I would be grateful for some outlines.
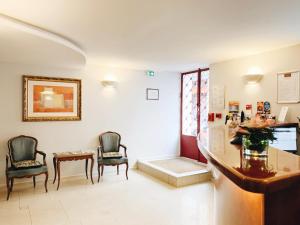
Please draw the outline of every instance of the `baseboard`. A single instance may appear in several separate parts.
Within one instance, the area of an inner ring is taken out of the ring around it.
[[[68,179],[84,177],[86,176],[85,171],[84,173],[80,173],[71,175],[61,176],[61,179]],[[20,184],[33,183],[32,178],[23,178],[17,179],[17,177],[14,183],[16,184]],[[36,177],[36,182],[44,182],[44,176],[42,175],[40,175]],[[112,170],[107,170],[109,171],[104,171],[104,174],[112,174],[116,173],[116,172]],[[97,171],[93,171],[93,177],[95,181],[95,178],[98,178],[98,173]],[[52,183],[54,179],[54,174],[51,178],[49,175],[48,182],[48,183]],[[1,183],[0,185],[0,189],[5,188],[6,190],[6,183]],[[120,167],[119,171],[125,173],[125,168]],[[129,169],[137,169],[136,165],[129,167]]]

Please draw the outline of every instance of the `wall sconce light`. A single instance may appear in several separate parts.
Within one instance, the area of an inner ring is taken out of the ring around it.
[[[260,82],[263,77],[263,75],[262,71],[258,68],[252,68],[248,70],[248,73],[243,76],[243,78],[246,84],[256,84]]]
[[[248,75],[244,75],[244,80],[246,84],[256,84],[260,82],[260,81],[263,77],[263,75],[261,74],[246,74]]]
[[[112,88],[116,87],[117,83],[117,81],[111,80],[103,80],[102,82],[101,80],[101,84],[105,87],[109,87]]]

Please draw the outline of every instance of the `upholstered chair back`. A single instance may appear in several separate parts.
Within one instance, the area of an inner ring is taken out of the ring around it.
[[[27,136],[20,136],[13,138],[8,141],[8,144],[10,156],[12,161],[15,162],[26,160],[35,160],[35,154],[37,147],[37,141],[35,138]]]
[[[103,150],[103,152],[119,152],[119,148],[121,139],[121,137],[118,133],[112,132],[107,132],[102,134],[101,134],[99,138],[100,144],[102,146]]]

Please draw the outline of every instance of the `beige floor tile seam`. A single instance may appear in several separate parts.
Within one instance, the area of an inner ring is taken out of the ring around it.
[[[28,205],[22,207],[21,204],[21,200],[20,193],[18,192],[14,193],[17,194],[18,198],[17,196],[18,200],[18,209],[20,210],[24,210],[26,211],[26,215],[28,216],[30,221],[30,225],[32,225],[32,219],[30,209]]]
[[[21,205],[21,201],[19,192],[17,192],[18,200],[19,206],[19,210],[23,209],[22,208]],[[11,192],[10,194],[12,194]]]
[[[31,212],[29,206],[28,207],[28,211],[30,222],[31,225],[33,224],[32,219]]]
[[[68,222],[71,222],[71,219],[68,213],[67,212],[67,211],[63,204],[61,200],[59,200],[59,203],[61,206],[65,215],[66,215]],[[84,225],[82,221],[81,222],[81,218],[79,221],[80,225]]]
[[[64,213],[68,221],[70,221],[70,218],[61,200],[58,201],[61,206]]]

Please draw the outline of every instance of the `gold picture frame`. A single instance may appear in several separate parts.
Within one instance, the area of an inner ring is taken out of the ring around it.
[[[27,122],[42,121],[81,121],[81,80],[79,79],[48,77],[27,75],[23,75],[23,116],[23,121]]]

